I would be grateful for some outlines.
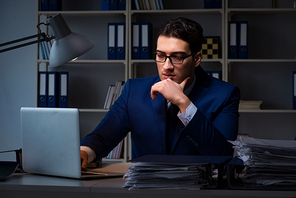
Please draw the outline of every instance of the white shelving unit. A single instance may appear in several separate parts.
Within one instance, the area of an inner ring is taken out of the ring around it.
[[[126,0],[126,10],[120,11],[100,11],[100,1],[87,0],[84,7],[87,7],[87,3],[93,4],[98,3],[96,8],[90,6],[84,10],[71,10],[71,5],[66,5],[67,9],[62,11],[37,11],[38,23],[42,17],[47,18],[61,12],[72,31],[82,34],[95,41],[96,47],[76,61],[67,64],[57,69],[69,71],[70,75],[70,92],[69,107],[78,107],[82,117],[82,137],[93,130],[108,111],[102,108],[108,85],[118,80],[126,81],[131,78],[145,77],[157,74],[156,66],[153,60],[132,59],[131,54],[132,28],[132,22],[151,22],[153,30],[152,43],[152,49],[155,49],[157,31],[165,21],[182,16],[195,20],[204,27],[204,36],[220,36],[221,54],[219,59],[203,59],[201,64],[205,70],[222,70],[222,80],[238,85],[241,89],[242,99],[253,100],[262,100],[254,96],[265,96],[261,86],[252,85],[254,89],[248,87],[248,81],[244,82],[247,74],[256,80],[262,77],[267,79],[261,68],[266,68],[269,74],[276,69],[272,74],[286,71],[285,79],[291,78],[292,74],[288,76],[289,70],[296,70],[296,55],[287,57],[273,56],[278,50],[271,47],[257,52],[257,47],[254,42],[262,44],[255,33],[261,34],[266,25],[271,31],[272,18],[269,21],[267,16],[277,16],[285,18],[293,17],[285,24],[295,33],[288,44],[283,41],[283,45],[288,45],[287,51],[295,49],[296,9],[283,5],[290,0],[264,0],[263,6],[256,8],[257,0],[244,1],[241,5],[250,4],[250,7],[233,7],[237,0],[223,0],[222,9],[203,9],[203,1],[194,1],[184,0],[180,6],[180,1],[174,0],[163,0],[165,10],[135,10],[134,0]],[[233,20],[252,20],[249,24],[249,59],[228,59],[228,21]],[[243,130],[248,131],[245,127],[250,127],[254,123],[249,123],[250,117],[255,116],[265,120],[266,115],[290,117],[291,119],[296,118],[296,110],[292,110],[292,106],[287,104],[290,99],[283,101],[274,97],[266,101],[267,105],[261,110],[240,110]],[[107,22],[125,22],[126,26],[125,36],[126,42],[126,54],[124,60],[108,60],[106,52],[107,46]],[[114,161],[127,161],[131,156],[131,144],[128,136],[125,140],[125,147],[124,158]],[[269,92],[273,92],[281,96],[281,89],[271,83]],[[38,72],[40,63],[48,66],[49,60],[36,59]],[[280,83],[292,96],[291,89],[287,87],[291,80]],[[282,32],[274,24],[274,32],[271,37]],[[288,123],[290,138],[294,124]],[[261,30],[258,23],[266,18]],[[277,43],[275,48],[279,47],[279,42],[275,42],[278,37],[269,41]],[[64,0],[64,4],[71,4],[70,0]],[[290,50],[292,41],[294,48]],[[256,22],[256,17],[261,20]],[[267,133],[266,138],[271,137]],[[259,95],[254,95],[256,91]]]

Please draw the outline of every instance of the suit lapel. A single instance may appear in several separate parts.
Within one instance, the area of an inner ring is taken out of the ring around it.
[[[167,101],[162,94],[158,93],[158,95],[154,101],[150,96],[150,100],[153,108],[154,114],[155,119],[158,124],[158,133],[160,134],[161,142],[163,143],[162,146],[161,144],[164,155],[166,152],[166,105]],[[159,80],[161,79],[157,78],[157,79],[155,82],[161,81]]]
[[[196,107],[197,107],[199,103],[202,99],[208,90],[208,88],[207,88],[210,82],[210,79],[208,75],[201,67],[202,66],[198,66],[195,71],[196,77],[197,78],[194,86],[188,97]],[[180,133],[176,133],[175,136],[171,149],[170,154],[172,154],[178,141],[179,140],[181,135]],[[180,128],[183,128],[184,126],[185,125],[181,124]]]

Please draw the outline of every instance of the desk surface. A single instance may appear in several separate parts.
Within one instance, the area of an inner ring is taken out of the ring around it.
[[[221,189],[186,190],[157,190],[153,189],[145,190],[128,190],[127,188],[123,188],[124,180],[121,178],[86,180],[80,180],[47,176],[43,176],[24,173],[24,174],[17,173],[4,180],[0,181],[0,197],[39,197],[43,198],[52,197],[69,197],[73,198],[84,197],[109,197],[107,198],[118,197],[122,198],[126,197],[130,198],[137,197],[151,197],[155,198],[159,197],[163,198],[168,197],[180,197],[184,198],[189,197],[200,197],[198,198],[207,197],[238,197],[242,198],[247,197],[296,197],[296,191],[268,191],[246,190],[230,190],[225,188]]]

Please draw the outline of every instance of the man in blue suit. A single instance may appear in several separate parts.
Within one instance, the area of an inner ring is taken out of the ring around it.
[[[236,140],[238,128],[238,107],[240,96],[238,87],[209,76],[200,66],[201,58],[200,52],[203,39],[203,28],[197,23],[184,17],[169,22],[161,29],[157,41],[157,48],[154,54],[159,76],[153,77],[128,80],[121,95],[95,130],[84,138],[81,142],[82,169],[86,169],[87,163],[105,156],[130,132],[132,141],[132,159],[148,154],[189,155],[232,155],[232,147],[226,140]],[[175,109],[175,113],[169,113]]]

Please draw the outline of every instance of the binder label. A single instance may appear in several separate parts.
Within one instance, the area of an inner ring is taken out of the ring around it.
[[[143,25],[142,28],[142,46],[144,47],[148,47],[148,35],[149,37],[148,32],[148,25]]]
[[[48,90],[48,94],[52,96],[55,95],[55,75],[53,74],[49,74],[49,81]]]
[[[139,33],[138,35],[139,31],[139,25],[134,25],[133,28],[133,46],[135,47],[139,47]]]
[[[61,94],[60,92],[61,96],[67,96],[67,75],[65,74],[61,74],[61,83],[60,81],[61,87]]]
[[[109,47],[115,47],[115,26],[114,25],[110,25],[109,28]]]
[[[239,43],[243,46],[246,46],[247,44],[247,24],[241,24],[241,33],[240,38],[241,38],[240,42],[242,43]]]
[[[237,41],[236,35],[237,29],[236,24],[230,24],[230,36],[231,34],[230,40],[230,44],[231,46],[236,45],[236,41]]]
[[[118,28],[118,47],[124,47],[124,37],[123,39],[124,35],[124,26],[123,25],[119,25]]]
[[[46,95],[46,74],[40,74],[40,84],[39,91],[40,95]]]

